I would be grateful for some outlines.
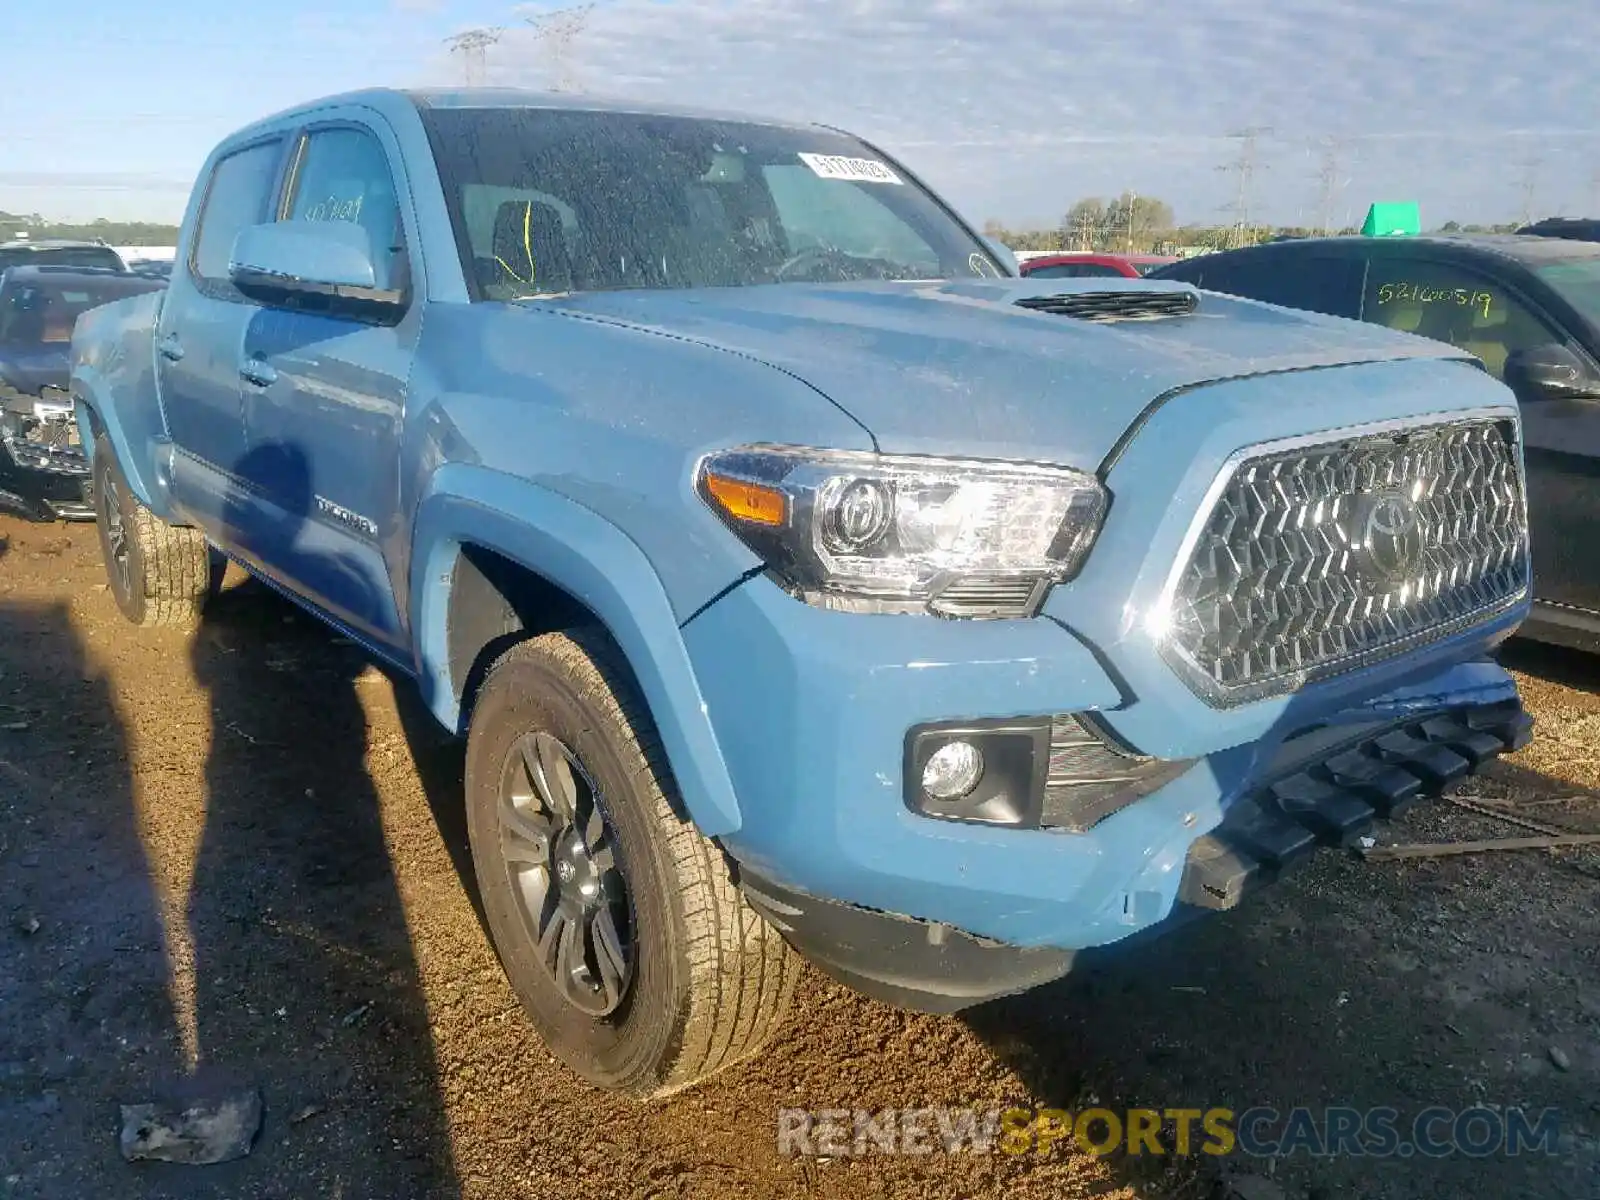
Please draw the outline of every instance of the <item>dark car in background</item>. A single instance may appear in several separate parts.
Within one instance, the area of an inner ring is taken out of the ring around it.
[[[1136,278],[1149,274],[1152,270],[1177,260],[1167,256],[1078,252],[1033,256],[1019,265],[1022,276],[1043,278],[1120,277]]]
[[[1600,242],[1600,219],[1552,217],[1524,226],[1516,231],[1519,235],[1529,235],[1595,242]]]
[[[100,305],[166,286],[161,279],[133,275],[119,269],[59,266],[12,266],[0,275],[0,504],[36,519],[94,520],[88,489],[89,475],[68,390],[70,341],[78,315]]]
[[[1520,633],[1531,638],[1600,652],[1600,557],[1594,540],[1600,525],[1600,243],[1547,236],[1457,235],[1388,238],[1340,237],[1284,241],[1188,259],[1153,272],[1152,277],[1185,281],[1204,289],[1381,325],[1452,344],[1475,355],[1489,373],[1512,388],[1522,407],[1536,602]]]
[[[121,273],[126,271],[126,264],[114,248],[101,242],[58,239],[18,239],[0,243],[0,273],[17,266],[55,266],[107,270]]]

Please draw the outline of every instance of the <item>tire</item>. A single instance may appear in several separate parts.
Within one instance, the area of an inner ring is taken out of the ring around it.
[[[137,626],[189,626],[197,620],[212,589],[212,558],[207,543],[198,529],[170,525],[157,517],[132,492],[104,433],[95,437],[92,493],[100,542],[111,592],[125,618]]]
[[[759,1051],[789,1007],[802,965],[779,934],[743,901],[719,848],[678,815],[674,785],[650,719],[617,647],[597,630],[575,630],[534,638],[511,647],[490,668],[479,691],[469,727],[465,781],[468,831],[486,918],[504,969],[535,1028],[558,1059],[595,1086],[648,1099],[684,1089]],[[548,784],[571,780],[576,818],[563,836],[544,796],[565,790]],[[579,954],[562,961],[556,915],[581,910],[591,916],[562,922]],[[552,953],[541,956],[539,939],[547,934]]]

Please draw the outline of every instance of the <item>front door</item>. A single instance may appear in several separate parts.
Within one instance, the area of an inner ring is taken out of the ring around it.
[[[167,428],[178,452],[174,459],[173,490],[177,506],[221,544],[230,545],[234,537],[227,529],[230,496],[246,449],[238,366],[245,330],[256,308],[233,288],[227,274],[234,239],[242,228],[263,220],[274,190],[284,142],[280,136],[243,147],[219,158],[207,183],[188,257],[177,263],[163,303],[156,336],[155,367]]]
[[[1592,531],[1600,526],[1600,403],[1519,395],[1524,439],[1536,600],[1600,613],[1600,560],[1592,553]],[[1412,254],[1374,255],[1369,271],[1364,316],[1369,321],[1451,343],[1476,355],[1495,378],[1503,380],[1505,360],[1510,353],[1553,343],[1565,345],[1586,358],[1585,352],[1508,282],[1466,266]]]
[[[398,322],[378,323],[360,316],[265,306],[249,321],[233,371],[242,380],[248,448],[242,475],[249,504],[244,556],[267,576],[298,594],[380,650],[404,653],[406,642],[394,596],[407,555],[399,517],[400,442],[407,380],[420,318],[420,303],[414,301]],[[389,155],[374,128],[343,123],[309,130],[296,152],[282,212],[286,221],[352,221],[367,230],[378,267],[378,287],[410,294],[411,271],[406,234]]]

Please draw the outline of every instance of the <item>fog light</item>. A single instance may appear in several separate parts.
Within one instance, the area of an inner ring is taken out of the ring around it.
[[[922,772],[921,784],[924,791],[931,798],[941,801],[957,800],[971,793],[981,780],[984,768],[984,759],[978,748],[969,742],[956,740],[946,743],[930,756]]]

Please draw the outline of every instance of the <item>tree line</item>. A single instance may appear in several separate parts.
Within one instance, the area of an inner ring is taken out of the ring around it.
[[[178,236],[178,226],[154,222],[114,221],[102,218],[82,223],[51,221],[38,214],[15,214],[0,212],[0,241],[13,239],[24,233],[30,240],[57,239],[88,241],[99,239],[111,245],[168,247],[175,244]]]
[[[1053,228],[1012,228],[993,218],[985,223],[983,232],[1017,251],[1063,250],[1165,254],[1202,249],[1221,250],[1279,238],[1321,236],[1325,231],[1302,226],[1177,224],[1172,207],[1160,198],[1127,192],[1115,198],[1087,197],[1074,203]],[[1440,233],[1510,233],[1520,224],[1463,224],[1452,220],[1441,225]],[[1335,236],[1359,234],[1359,226],[1326,230]]]

